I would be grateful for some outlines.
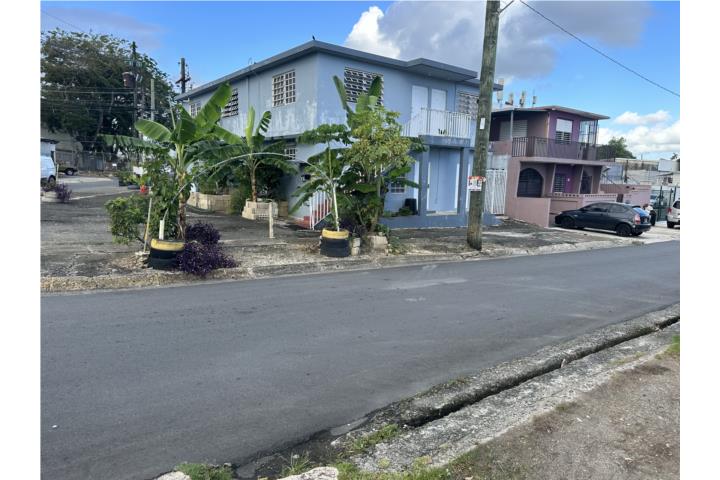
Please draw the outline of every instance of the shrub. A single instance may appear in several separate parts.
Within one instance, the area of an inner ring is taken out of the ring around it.
[[[199,222],[190,226],[186,229],[185,240],[188,242],[196,241],[204,245],[213,245],[218,243],[221,235],[217,229],[212,224]]]
[[[69,201],[73,191],[66,186],[68,185],[62,184],[57,183],[54,185],[45,184],[41,189],[45,192],[54,192],[61,203],[66,203]]]
[[[110,228],[113,239],[116,243],[127,244],[134,240],[144,241],[138,231],[138,226],[144,223],[148,205],[148,201],[147,196],[133,195],[126,197],[119,197],[105,203],[105,207],[110,217]]]
[[[213,270],[220,268],[231,268],[237,266],[236,262],[229,256],[223,252],[218,243],[205,245],[196,241],[185,243],[185,249],[177,256],[178,266],[183,272],[203,277]]]
[[[68,203],[72,194],[72,190],[68,188],[66,184],[56,184],[54,190],[56,194],[58,199],[62,203]]]

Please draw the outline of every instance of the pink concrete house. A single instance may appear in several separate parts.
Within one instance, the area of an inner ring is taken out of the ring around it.
[[[505,213],[510,217],[545,227],[553,224],[555,215],[564,210],[579,208],[589,203],[618,200],[617,192],[603,192],[600,185],[603,168],[613,164],[615,155],[609,146],[597,145],[598,121],[610,117],[559,106],[542,107],[501,109],[493,113],[490,131],[490,138],[494,155],[508,155],[506,200]]]

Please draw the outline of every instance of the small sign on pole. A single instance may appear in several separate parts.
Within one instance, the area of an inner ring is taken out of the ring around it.
[[[482,185],[486,180],[486,178],[482,176],[468,176],[468,191],[482,191]]]

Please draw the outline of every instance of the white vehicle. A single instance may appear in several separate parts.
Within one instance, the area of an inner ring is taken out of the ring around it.
[[[56,182],[57,176],[57,168],[51,156],[41,155],[41,184],[49,185],[50,186],[54,186]]]
[[[677,225],[680,226],[680,200],[678,200],[673,203],[673,205],[667,209],[667,228],[673,228]]]

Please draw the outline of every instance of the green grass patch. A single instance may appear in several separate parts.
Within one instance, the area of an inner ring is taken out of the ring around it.
[[[222,466],[223,467],[194,463],[184,463],[175,468],[177,470],[191,477],[192,480],[232,480],[232,472],[228,467]]]
[[[374,433],[361,437],[354,441],[349,450],[348,454],[357,454],[366,452],[379,443],[386,441],[398,435],[399,431],[398,425],[394,424],[390,424],[383,427]]]
[[[679,357],[680,355],[680,336],[678,335],[674,335],[676,336],[673,336],[671,345],[669,346],[665,352],[665,354],[670,355],[668,356]]]
[[[282,469],[281,477],[285,477],[293,475],[297,475],[311,469],[312,463],[310,460],[309,455],[307,452],[301,455],[299,454],[291,454],[289,461],[287,466]]]

